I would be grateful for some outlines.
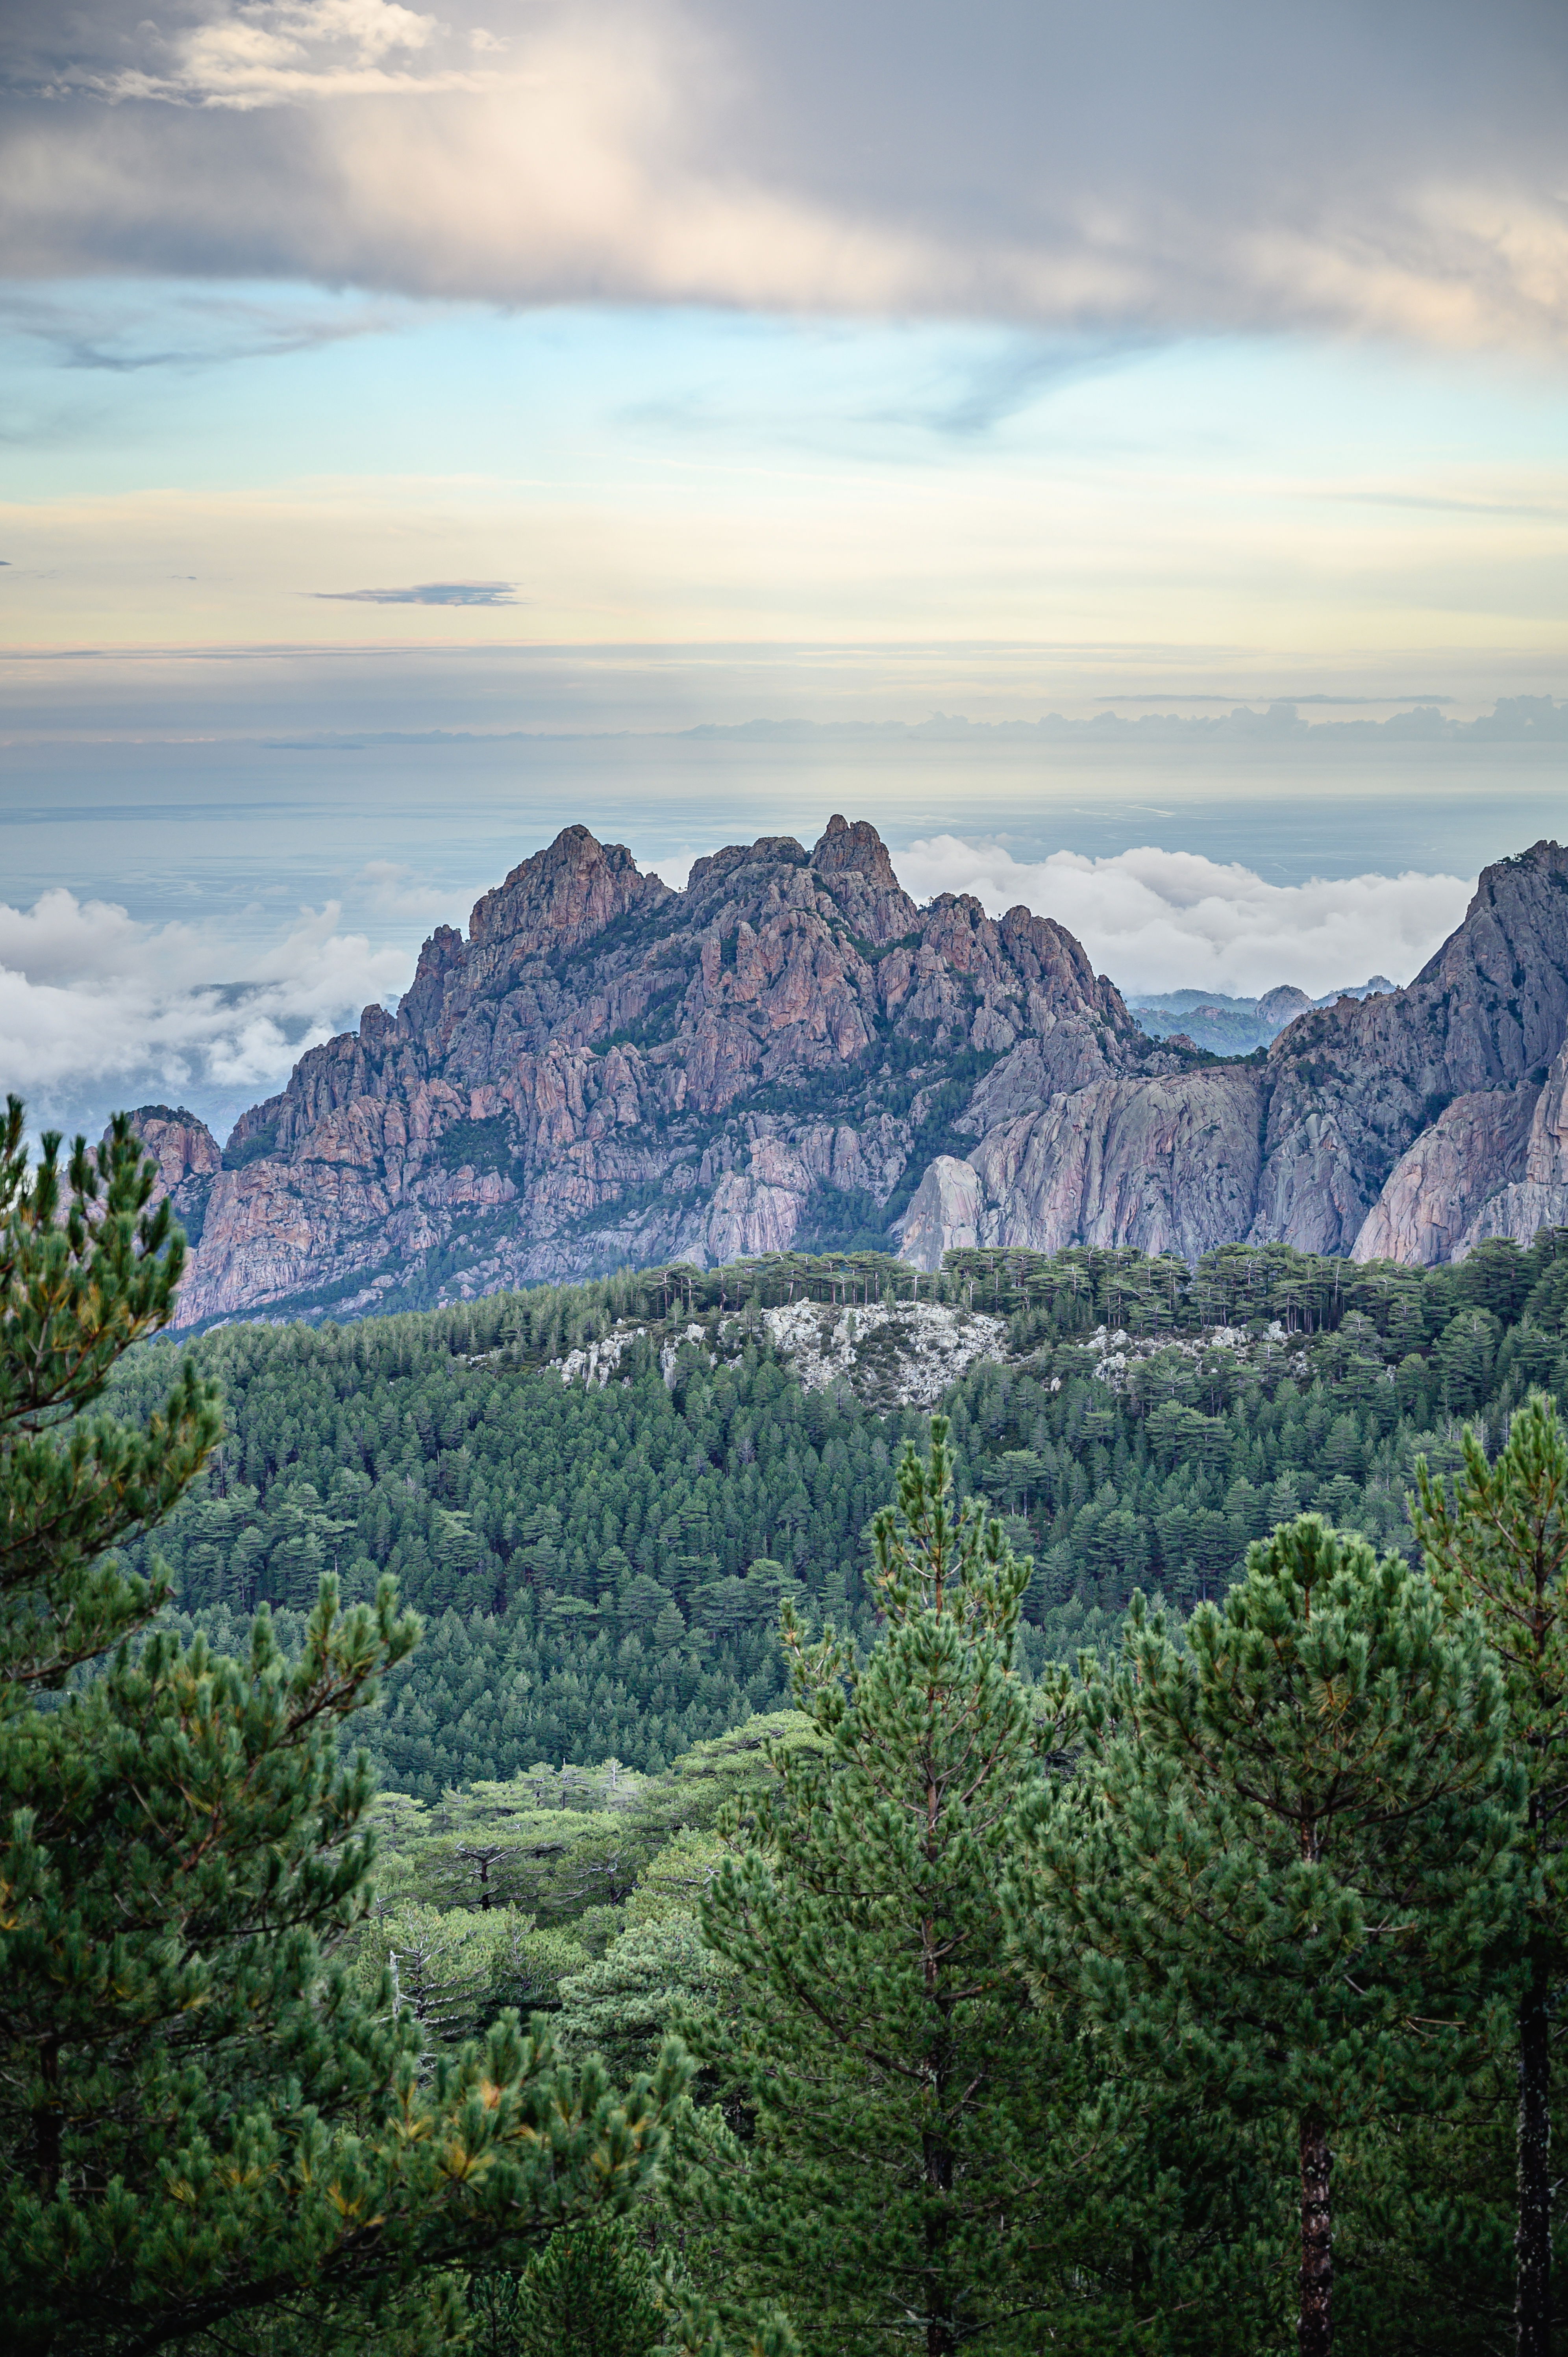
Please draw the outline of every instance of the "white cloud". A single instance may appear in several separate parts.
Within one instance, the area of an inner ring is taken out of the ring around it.
[[[276,1091],[303,1050],[356,1019],[361,1007],[403,986],[412,961],[402,950],[372,947],[366,936],[338,931],[338,904],[308,912],[261,955],[243,961],[237,974],[217,928],[138,924],[123,908],[55,889],[25,910],[0,902],[0,1090],[26,1097],[34,1122],[98,1122],[112,1106],[173,1098],[215,1113]]]
[[[414,882],[415,871],[405,864],[375,859],[360,871],[360,879],[368,888],[370,901],[379,912],[394,917],[450,921],[453,909],[453,894],[447,889]]]
[[[481,88],[489,77],[469,70],[411,69],[405,60],[446,29],[436,19],[389,0],[240,0],[238,5],[166,38],[148,19],[136,28],[154,53],[150,63],[107,73],[67,72],[61,79],[66,87],[84,87],[113,103],[140,100],[246,112],[306,100]],[[470,45],[487,46],[482,33]]]
[[[454,0],[450,22],[390,0],[194,0],[195,21],[166,35],[134,0],[88,0],[77,10],[27,12],[0,172],[0,232],[20,272],[141,269],[229,277],[247,270],[506,302],[643,300],[991,317],[1151,334],[1304,328],[1451,345],[1562,344],[1568,307],[1568,230],[1561,198],[1561,124],[1568,78],[1564,21],[1532,0],[1430,0],[1414,41],[1405,14],[1340,0],[1289,0],[1262,12],[1225,0],[1112,0],[1090,12],[1063,0],[997,0],[975,17],[884,0],[772,0],[741,10],[714,0]],[[58,103],[89,93],[114,110]]]
[[[1081,941],[1097,971],[1108,973],[1124,993],[1203,987],[1236,996],[1256,996],[1279,984],[1294,984],[1314,996],[1381,974],[1407,982],[1461,920],[1475,881],[1413,872],[1273,885],[1240,866],[1146,845],[1098,860],[1063,850],[1037,863],[1017,862],[1004,848],[946,834],[917,842],[894,856],[900,881],[918,899],[944,891],[972,893],[994,915],[1020,903],[1061,923]]]

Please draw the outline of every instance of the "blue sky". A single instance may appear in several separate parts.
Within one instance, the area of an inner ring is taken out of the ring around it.
[[[1498,694],[1557,683],[1568,520],[1568,378],[1541,356],[1455,354],[1277,334],[1149,339],[976,323],[804,319],[676,307],[510,309],[281,286],[97,282],[14,295],[6,324],[0,518],[11,646],[480,645],[843,643],[858,651],[850,709],[914,717],[904,665],[878,665],[878,642],[943,648],[940,694],[977,712],[1092,708],[1108,694],[1441,694],[1478,709]],[[1039,650],[1022,679],[995,677],[983,651],[999,640]],[[785,709],[814,709],[814,694],[784,685]],[[706,717],[739,716],[718,683]]]

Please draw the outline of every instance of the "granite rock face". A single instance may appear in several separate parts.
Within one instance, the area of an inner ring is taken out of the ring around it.
[[[1152,1047],[1069,933],[1020,907],[996,921],[972,898],[943,895],[921,909],[902,891],[876,831],[835,818],[811,851],[788,837],[728,848],[697,863],[682,893],[639,871],[629,854],[572,826],[476,905],[466,937],[444,926],[427,942],[395,1018],[371,1006],[358,1028],[305,1055],[284,1092],[241,1118],[212,1181],[199,1253],[181,1298],[186,1323],[314,1294],[349,1312],[424,1271],[425,1298],[681,1256],[705,1264],[800,1243],[877,1232],[903,1208],[933,1155],[1022,1106],[1145,1066]],[[1156,1065],[1179,1067],[1180,1052],[1159,1048]]]
[[[1359,1260],[1386,1259],[1424,1265],[1452,1259],[1473,1240],[1471,1231],[1495,1194],[1519,1191],[1501,1185],[1519,1164],[1529,1141],[1540,1092],[1527,1082],[1511,1091],[1468,1092],[1456,1097],[1399,1160],[1357,1235],[1352,1256]]]
[[[1568,1219],[1568,1066],[1557,1064],[1568,1037],[1568,850],[1544,841],[1484,872],[1465,920],[1410,985],[1310,1009],[1287,1025],[1262,1057],[1166,1076],[1110,1079],[989,1128],[967,1157],[982,1178],[983,1200],[972,1224],[981,1243],[1122,1243],[1193,1256],[1225,1241],[1285,1242],[1304,1251],[1417,1261],[1461,1256],[1487,1233],[1530,1239],[1541,1225]]]
[[[1257,1192],[1260,1165],[1259,1079],[1248,1067],[1220,1066],[1163,1077],[1108,1079],[988,1131],[971,1157],[981,1179],[986,1207],[978,1222],[980,1243],[1004,1242],[1051,1253],[1071,1243],[1133,1245],[1151,1254],[1173,1252],[1193,1260],[1214,1243],[1246,1233]]]
[[[873,827],[835,818],[811,851],[787,837],[733,846],[698,862],[682,893],[639,871],[628,852],[572,826],[476,904],[467,933],[438,928],[395,1017],[371,1006],[352,1032],[307,1052],[281,1093],[242,1117],[223,1152],[185,1115],[154,1143],[173,1189],[204,1189],[199,1245],[180,1304],[185,1323],[286,1303],[340,1314],[684,1257],[706,1265],[760,1252],[891,1240],[923,1268],[952,1244],[1127,1244],[1193,1257],[1229,1240],[1284,1241],[1305,1250],[1426,1261],[1568,1215],[1568,852],[1549,842],[1485,872],[1464,923],[1410,986],[1304,1012],[1260,1053],[1229,1063],[1143,1032],[1068,931],[1020,907],[995,920],[967,895],[911,902]]]
[[[993,1080],[971,1103],[978,1137],[966,1155],[980,1189],[934,1168],[901,1222],[907,1256],[933,1267],[942,1247],[972,1243],[1055,1249],[1069,1243],[1123,1243],[1194,1257],[1225,1241],[1284,1242],[1305,1251],[1418,1261],[1460,1256],[1485,1234],[1530,1238],[1540,1226],[1568,1219],[1568,851],[1548,841],[1485,872],[1464,922],[1411,985],[1302,1011],[1262,1056],[1165,1073],[1111,1073],[1066,1093],[1037,1090],[1033,1103],[998,1103]]]
[[[1568,1047],[1566,1043],[1554,1060],[1535,1103],[1524,1147],[1522,1177],[1509,1179],[1480,1204],[1461,1241],[1460,1252],[1488,1235],[1506,1235],[1522,1239],[1532,1236],[1542,1227],[1568,1224]]]
[[[199,1245],[213,1180],[222,1167],[219,1146],[202,1121],[186,1109],[159,1104],[140,1107],[129,1115],[133,1132],[158,1166],[149,1209],[169,1197],[191,1248]]]

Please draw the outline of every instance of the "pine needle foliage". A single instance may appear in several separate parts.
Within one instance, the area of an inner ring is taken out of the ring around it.
[[[1434,1479],[1423,1458],[1412,1519],[1427,1566],[1455,1611],[1477,1613],[1502,1667],[1512,1754],[1528,1784],[1523,1829],[1523,1980],[1517,2018],[1517,2138],[1516,2323],[1518,2357],[1550,2357],[1553,2324],[1551,2133],[1552,2014],[1568,1968],[1568,1443],[1552,1397],[1536,1391],[1513,1415],[1505,1447],[1491,1465],[1474,1429],[1464,1431],[1464,1466],[1451,1484]]]
[[[1088,1661],[1077,1706],[1082,1772],[1025,1810],[1025,1854],[1008,1895],[1015,1938],[1042,1986],[1078,1988],[1111,2049],[1133,2067],[1191,2087],[1195,2104],[1294,2124],[1299,2143],[1301,2268],[1297,2339],[1303,2357],[1326,2357],[1332,2322],[1331,2158],[1336,2132],[1404,2109],[1439,2111],[1456,2103],[1486,2014],[1486,1950],[1513,1904],[1520,1779],[1504,1756],[1503,1685],[1474,1616],[1452,1620],[1428,1578],[1307,1515],[1251,1549],[1246,1575],[1219,1605],[1199,1606],[1181,1635],[1139,1596],[1128,1614],[1122,1661],[1108,1669]]]
[[[328,1577],[290,1666],[262,1614],[242,1663],[148,1625],[166,1590],[158,1577],[129,1577],[110,1550],[156,1523],[198,1471],[220,1428],[215,1398],[187,1368],[140,1426],[92,1413],[118,1358],[170,1318],[182,1249],[135,1142],[121,1121],[94,1158],[78,1140],[62,1189],[56,1137],[29,1173],[21,1106],[13,1100],[0,1143],[0,2278],[11,2345],[23,2357],[133,2357],[248,2316],[306,2347],[313,2314],[334,2339],[416,2287],[397,2345],[420,2346],[451,2324],[442,2270],[525,2259],[564,2219],[625,2209],[660,2153],[660,2110],[685,2082],[678,2052],[618,2098],[597,2063],[565,2069],[544,2034],[524,2037],[514,2012],[424,2075],[419,2029],[381,1990],[360,2002],[333,1951],[369,1904],[368,1763],[338,1755],[338,1737],[417,1637],[391,1584],[345,1615]],[[72,1668],[108,1654],[98,1676],[61,1694]]]
[[[1118,2123],[1087,2101],[1080,2045],[1055,2009],[1033,2006],[1022,1970],[1006,1956],[998,1893],[1019,1798],[1038,1777],[1045,1738],[1011,1665],[1019,1604],[1028,1576],[993,1517],[954,1502],[948,1426],[936,1418],[927,1461],[908,1450],[897,1471],[898,1502],[874,1523],[875,1580],[886,1623],[868,1656],[832,1631],[809,1646],[790,1613],[783,1622],[797,1699],[823,1740],[776,1758],[776,1791],[757,1811],[751,1849],[725,1860],[702,1902],[703,1936],[731,1970],[725,2009],[689,2024],[692,2045],[723,2089],[738,2136],[712,2131],[688,2159],[684,2195],[704,2206],[738,2281],[782,2300],[809,2349],[845,2357],[910,2348],[942,2357],[972,2345],[1033,2346],[1039,2318],[1067,2299],[1093,2244],[1090,2190]]]
[[[472,2357],[649,2357],[665,2335],[666,2315],[653,2266],[624,2220],[584,2219],[562,2227],[520,2275],[482,2277],[475,2286]]]
[[[109,1550],[155,1527],[172,1509],[200,1470],[220,1433],[216,1393],[188,1361],[142,1429],[90,1414],[126,1351],[168,1324],[186,1250],[166,1200],[152,1209],[156,1173],[120,1115],[95,1157],[79,1137],[62,1174],[59,1134],[46,1134],[37,1166],[28,1163],[24,1104],[12,1095],[0,1134],[0,1655],[2,1707],[16,1708],[30,1690],[58,1688],[73,1666],[94,1658],[146,1620],[169,1592],[160,1580],[129,1580],[105,1557]]]

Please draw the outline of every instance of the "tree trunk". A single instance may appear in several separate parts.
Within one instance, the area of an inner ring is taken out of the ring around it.
[[[59,2084],[59,2040],[47,2038],[40,2048],[39,2067],[45,2091],[41,2103],[36,2106],[34,2118],[38,2172],[38,2190],[42,2201],[52,2201],[59,2189],[62,2147]]]
[[[925,2226],[927,2311],[926,2357],[955,2357],[958,2342],[947,2280],[946,2246],[948,2220],[934,2201],[929,2208]],[[924,2138],[925,2177],[928,2189],[946,2199],[951,2190],[952,2155],[942,2136],[929,2135]]]
[[[1519,2098],[1517,2139],[1516,2343],[1518,2357],[1551,2357],[1552,2333],[1551,2236],[1550,1986],[1546,1970],[1537,1963],[1520,2007],[1519,2028]]]
[[[1298,2338],[1299,2357],[1329,2357],[1331,2347],[1332,2253],[1330,2189],[1331,2156],[1326,2121],[1319,2111],[1311,2110],[1302,2115],[1300,2126],[1301,2263]]]

